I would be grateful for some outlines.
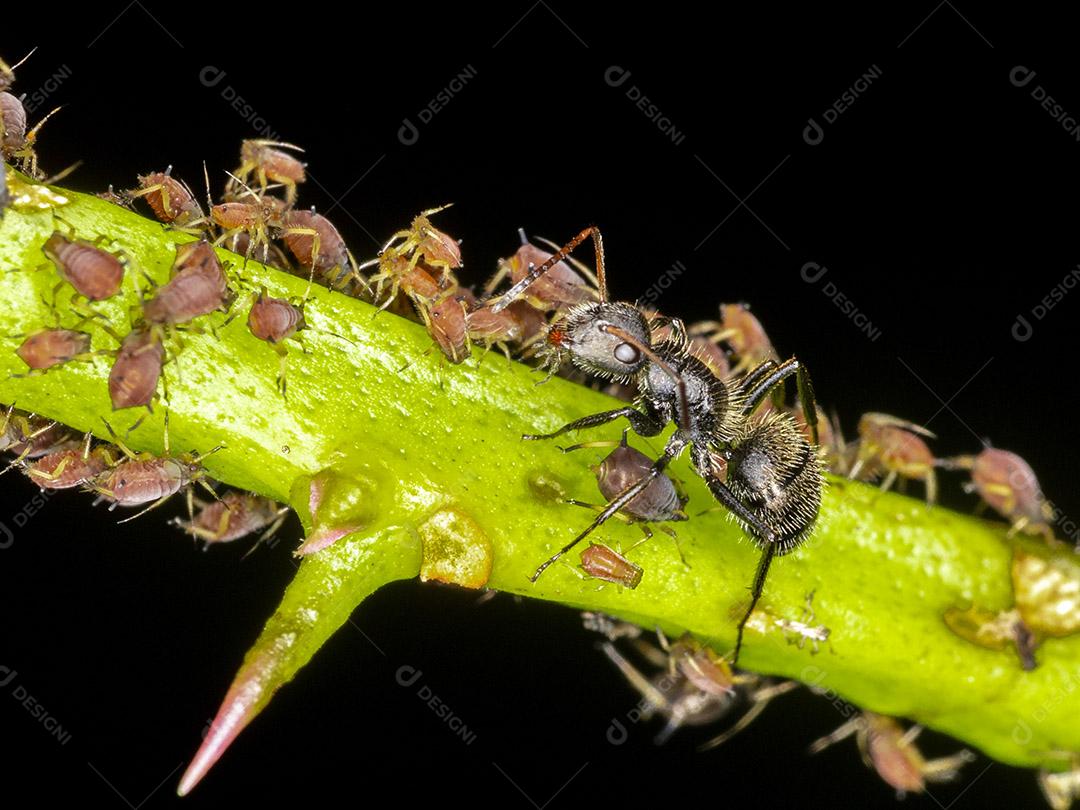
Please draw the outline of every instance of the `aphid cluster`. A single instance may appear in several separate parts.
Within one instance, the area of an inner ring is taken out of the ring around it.
[[[33,50],[11,67],[0,59],[0,157],[17,165],[20,170],[35,179],[42,179],[45,175],[39,170],[37,153],[34,149],[39,131],[48,120],[59,108],[54,109],[28,130],[27,113],[23,103],[23,97],[17,97],[10,91],[15,81],[15,71],[32,55]],[[4,186],[5,182],[0,182],[0,186]],[[6,180],[0,176],[0,181]]]

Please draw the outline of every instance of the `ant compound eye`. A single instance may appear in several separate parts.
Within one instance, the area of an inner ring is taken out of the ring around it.
[[[616,346],[614,350],[614,355],[615,359],[625,364],[631,365],[637,363],[640,359],[641,355],[639,350],[631,344],[623,342]]]

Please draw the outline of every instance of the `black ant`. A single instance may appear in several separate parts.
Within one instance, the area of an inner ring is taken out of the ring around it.
[[[588,237],[593,237],[600,301],[575,304],[547,331],[546,364],[552,373],[567,359],[583,371],[614,382],[633,383],[639,392],[637,404],[582,417],[549,434],[523,435],[526,440],[552,439],[570,431],[600,426],[624,417],[639,436],[657,436],[670,421],[677,425],[663,452],[642,477],[619,493],[584,531],[540,566],[530,578],[533,583],[547,568],[644,491],[689,446],[692,465],[718,501],[727,508],[762,551],[751,588],[751,601],[738,625],[733,661],[738,661],[744,627],[762,593],[772,557],[790,552],[808,538],[820,507],[823,473],[817,450],[817,410],[810,379],[803,365],[794,357],[780,363],[769,358],[736,380],[720,380],[689,349],[689,338],[682,320],[664,318],[669,334],[654,345],[651,337],[653,324],[635,304],[608,300],[602,238],[598,227],[586,228],[540,265],[533,268],[490,306],[495,313],[503,310]],[[794,374],[813,442],[807,440],[791,415],[778,411],[753,420],[752,413],[776,387]]]

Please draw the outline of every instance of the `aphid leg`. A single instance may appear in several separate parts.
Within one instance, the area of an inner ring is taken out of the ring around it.
[[[617,495],[589,526],[568,544],[546,561],[540,565],[529,580],[535,583],[544,570],[573,548],[593,531],[621,510],[639,494],[645,490],[666,467],[686,447],[687,441],[677,433],[670,438],[663,454],[640,479]]]
[[[618,651],[612,643],[604,641],[599,646],[604,653],[616,666],[627,680],[650,704],[653,710],[660,710],[670,707],[670,703],[661,691]]]
[[[829,734],[818,739],[811,744],[808,750],[810,754],[817,754],[834,744],[843,740],[860,730],[867,723],[861,714],[846,722]]]
[[[879,488],[883,492],[888,491],[896,481],[898,476],[898,470],[890,470],[886,476],[882,481]]]
[[[753,722],[767,706],[772,699],[794,688],[796,684],[791,680],[772,687],[759,690],[752,696],[753,704],[739,719],[734,725],[719,735],[698,746],[697,750],[701,752],[715,748],[723,744],[738,734]]]

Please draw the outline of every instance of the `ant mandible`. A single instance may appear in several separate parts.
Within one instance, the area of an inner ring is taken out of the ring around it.
[[[658,315],[651,321],[635,304],[608,300],[602,237],[597,226],[587,227],[539,266],[534,267],[489,307],[497,313],[519,298],[535,281],[589,237],[594,241],[599,300],[576,304],[547,330],[546,363],[552,373],[567,359],[586,372],[608,380],[635,384],[640,394],[635,404],[579,418],[549,434],[523,435],[524,440],[552,439],[570,431],[596,427],[624,417],[639,436],[657,436],[671,421],[677,426],[660,456],[645,474],[618,494],[585,530],[540,566],[530,578],[533,583],[552,564],[639,495],[689,446],[691,462],[714,496],[734,517],[762,551],[751,588],[751,601],[738,625],[733,661],[739,660],[744,628],[761,595],[772,560],[798,547],[810,534],[818,513],[824,479],[818,453],[817,409],[809,374],[797,359],[763,361],[741,378],[722,380],[690,352],[686,328],[681,320]],[[791,415],[777,411],[754,419],[755,408],[778,386],[794,375],[812,442],[807,440]],[[651,334],[660,324],[669,327],[667,336],[653,344]]]

